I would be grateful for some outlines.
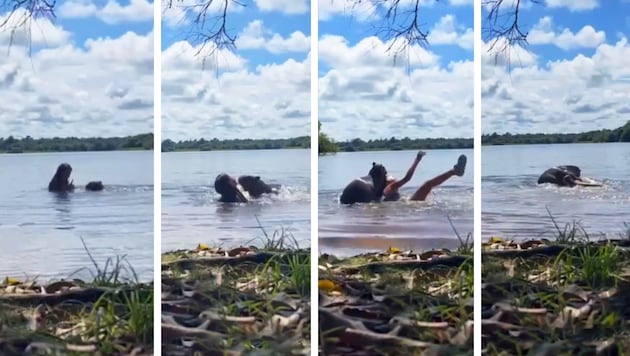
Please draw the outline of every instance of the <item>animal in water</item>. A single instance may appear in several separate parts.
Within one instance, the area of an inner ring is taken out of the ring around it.
[[[72,171],[72,167],[67,163],[63,163],[58,166],[56,171],[54,175],[49,183],[48,190],[51,192],[61,193],[74,191],[73,181],[68,181]]]
[[[264,194],[268,194],[273,193],[277,194],[280,187],[280,184],[267,184],[258,176],[247,175],[243,175],[238,178],[238,182],[246,192],[248,192],[249,196],[253,198],[258,198]]]
[[[573,187],[579,184],[580,181],[582,181],[581,174],[581,170],[579,167],[571,165],[564,165],[550,168],[543,172],[538,179],[537,183],[542,184],[549,183],[559,185],[557,186]]]
[[[85,190],[88,191],[102,191],[104,188],[104,186],[102,182],[100,181],[91,181],[85,186]]]
[[[238,187],[238,183],[234,178],[229,175],[225,173],[220,173],[216,178],[214,183],[214,187],[216,192],[221,195],[219,202],[228,203],[241,203],[248,202],[247,198],[243,194]]]
[[[385,187],[388,174],[386,168],[381,164],[373,163],[367,179],[356,179],[349,183],[344,189],[340,197],[340,203],[344,204],[365,203],[379,201],[381,200]]]

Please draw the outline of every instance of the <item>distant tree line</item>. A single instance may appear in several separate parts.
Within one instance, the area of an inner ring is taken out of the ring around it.
[[[294,149],[296,148],[307,149],[311,147],[310,136],[301,136],[301,137],[282,139],[235,139],[221,140],[214,138],[210,140],[200,139],[180,141],[176,142],[168,139],[162,141],[162,152],[183,151],[206,151],[229,150],[247,150],[270,149]]]
[[[540,133],[534,134],[514,134],[506,133],[500,135],[496,133],[482,135],[482,145],[506,145],[529,144],[548,144],[571,143],[594,143],[617,142],[630,142],[630,120],[624,126],[611,130],[607,129],[597,130],[580,133],[556,134],[544,134]]]
[[[8,153],[47,152],[67,152],[90,151],[142,150],[152,150],[154,137],[152,133],[147,133],[133,136],[121,137],[113,137],[105,138],[101,137],[83,138],[76,137],[32,138],[30,135],[23,138],[16,138],[12,136],[5,138],[0,137],[0,152]]]
[[[388,139],[378,139],[365,141],[359,138],[356,138],[349,141],[339,142],[336,143],[342,152],[367,151],[405,150],[428,149],[466,149],[473,148],[473,138],[420,138],[412,139],[408,137],[400,138],[392,137]]]

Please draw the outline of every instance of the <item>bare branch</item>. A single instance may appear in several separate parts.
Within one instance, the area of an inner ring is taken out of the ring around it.
[[[482,27],[482,31],[485,40],[491,41],[489,52],[494,54],[495,63],[501,54],[504,54],[507,59],[508,65],[510,62],[510,49],[515,46],[526,47],[528,44],[527,40],[528,32],[522,30],[520,13],[524,2],[529,1],[534,4],[540,4],[543,0],[482,0],[482,6],[488,10],[488,14]]]
[[[185,4],[183,0],[167,0],[167,9],[173,9],[176,5],[188,16],[192,15],[193,24],[189,30],[185,37],[193,46],[199,46],[195,55],[202,58],[204,62],[209,58],[213,58],[218,51],[224,49],[231,51],[235,51],[237,37],[233,29],[228,27],[230,6],[237,6],[246,7],[246,3],[236,0],[206,0],[192,4]]]
[[[7,16],[0,24],[0,30],[7,30],[11,32],[9,47],[9,51],[12,46],[15,36],[20,31],[24,31],[27,36],[27,40],[30,54],[32,39],[32,26],[37,19],[42,18],[53,21],[55,17],[54,9],[56,4],[56,0],[52,1],[40,0],[2,0],[0,3],[0,10],[2,13],[7,12]]]

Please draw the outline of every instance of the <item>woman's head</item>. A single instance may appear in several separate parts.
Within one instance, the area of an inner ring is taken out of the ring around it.
[[[67,181],[70,176],[72,171],[72,167],[68,164],[67,163],[63,163],[59,165],[55,174],[57,178],[62,180]]]

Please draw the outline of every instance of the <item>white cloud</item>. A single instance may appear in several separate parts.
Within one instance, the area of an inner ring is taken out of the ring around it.
[[[547,16],[540,19],[538,23],[534,26],[528,35],[528,42],[531,44],[552,44],[562,49],[567,50],[577,48],[595,48],[605,42],[606,36],[605,31],[596,31],[592,26],[587,25],[574,34],[570,29],[566,28],[558,33],[554,32],[552,18]]]
[[[0,30],[0,46],[5,48],[11,44],[14,46],[28,46],[29,44],[33,46],[57,46],[67,43],[71,37],[71,33],[67,31],[61,26],[56,26],[49,20],[45,18],[31,19],[24,9],[19,9],[11,14],[0,15],[0,23],[5,23]]]
[[[9,56],[0,56],[0,105],[3,109],[0,113],[0,131],[15,136],[118,136],[152,131],[153,123],[153,34],[140,35],[130,32],[118,38],[91,39],[86,41],[84,49],[60,40],[56,45],[35,52],[29,57],[28,49],[23,45],[15,45]],[[55,31],[61,32],[61,28],[53,26]]]
[[[164,51],[162,57],[162,87],[163,137],[177,140],[191,138],[281,138],[310,134],[310,55],[301,61],[289,59],[282,63],[275,63],[257,66],[254,70],[248,69],[246,60],[230,51],[218,51],[204,68],[199,58],[195,56],[196,49],[186,42],[177,42]]]
[[[290,15],[295,14],[303,14],[309,12],[309,3],[305,0],[254,0],[254,1],[259,9],[264,12],[270,12],[275,11]]]
[[[109,0],[102,8],[98,8],[91,0],[71,0],[66,2],[62,3],[58,11],[59,16],[63,18],[80,18],[95,17],[108,24],[116,24],[124,22],[138,22],[151,21],[153,18],[153,3],[146,0],[131,0],[127,5],[122,5],[115,0]]]
[[[599,5],[597,0],[547,0],[546,3],[548,7],[554,8],[558,8],[565,7],[572,11],[579,11],[590,10],[595,9]]]
[[[319,41],[319,59],[328,65],[337,68],[351,68],[361,66],[381,67],[394,65],[392,54],[387,52],[391,42],[385,43],[376,37],[368,37],[364,38],[354,46],[350,46],[348,42],[343,36],[329,35],[324,35]],[[425,67],[435,65],[439,59],[437,55],[418,46],[410,46],[408,52],[408,57],[400,58],[396,66],[401,67],[408,65],[412,67]]]
[[[236,46],[240,49],[264,49],[275,54],[289,52],[308,52],[310,49],[310,38],[299,31],[291,33],[288,38],[284,38],[280,35],[267,30],[261,20],[254,20],[248,24],[237,39]]]
[[[627,114],[630,110],[630,93],[627,89],[630,78],[630,69],[626,64],[630,51],[627,39],[623,38],[614,44],[600,44],[591,57],[580,54],[573,58],[551,61],[544,67],[538,66],[534,60],[507,73],[505,67],[489,65],[489,60],[485,59],[482,70],[482,125],[484,133],[501,132],[521,133],[534,132],[574,132],[621,126],[627,121]]]
[[[474,39],[472,28],[467,28],[462,32],[458,32],[458,26],[454,15],[449,14],[442,17],[429,32],[428,41],[430,45],[439,45],[452,44],[457,45],[465,49],[473,49]]]
[[[419,48],[414,49],[416,56],[410,58],[412,67],[406,68],[405,63],[394,67],[391,56],[386,53],[387,44],[373,37],[366,38],[351,46],[342,36],[328,36],[320,40],[320,60],[330,69],[319,78],[319,116],[328,134],[337,139],[399,137],[472,137],[473,132],[473,61],[453,62],[446,68],[440,68],[437,55]]]

